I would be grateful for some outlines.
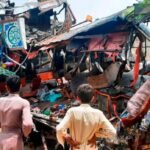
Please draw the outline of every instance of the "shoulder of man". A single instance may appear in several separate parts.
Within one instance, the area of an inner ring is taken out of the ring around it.
[[[72,107],[67,110],[67,113],[73,113],[77,111],[79,111],[79,109],[82,109],[78,106],[76,107]]]
[[[104,113],[100,110],[96,108],[91,107],[92,110],[97,113],[102,114]]]
[[[76,108],[76,107],[72,107],[68,109],[67,112],[71,112],[77,109]]]
[[[6,97],[0,97],[0,102],[5,101],[3,100],[7,99],[8,96],[4,96]]]
[[[29,101],[21,97],[20,96],[21,101],[23,104],[23,105],[27,106],[25,105],[30,105]]]

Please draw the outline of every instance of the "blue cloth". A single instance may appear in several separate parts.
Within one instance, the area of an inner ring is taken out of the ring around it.
[[[46,93],[42,95],[42,100],[44,101],[48,101],[52,103],[58,101],[61,97],[62,99],[62,94],[60,93],[55,92],[55,90],[51,90],[51,91]]]
[[[120,118],[126,118],[130,115],[129,114],[126,109],[120,116]]]
[[[65,107],[65,105],[64,104],[60,104],[59,107],[59,109],[64,109]]]

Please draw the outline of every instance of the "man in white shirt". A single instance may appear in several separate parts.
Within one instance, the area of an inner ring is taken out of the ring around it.
[[[72,150],[80,149],[81,150],[95,150],[97,149],[96,144],[93,148],[90,144],[89,146],[89,142],[93,137],[110,138],[115,138],[116,134],[116,130],[100,110],[92,108],[89,104],[93,97],[94,91],[92,87],[88,84],[83,84],[78,87],[77,92],[78,99],[80,100],[81,104],[80,106],[71,108],[68,110],[64,118],[61,122],[56,128],[58,142],[62,145],[64,145],[65,140],[70,143],[71,147]],[[67,132],[67,130],[68,128],[69,130],[69,136]]]

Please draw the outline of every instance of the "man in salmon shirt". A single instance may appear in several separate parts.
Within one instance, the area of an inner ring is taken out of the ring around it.
[[[10,94],[8,96],[0,98],[0,126],[1,130],[0,137],[0,150],[23,150],[23,142],[22,137],[23,135],[26,137],[29,135],[32,129],[33,125],[32,116],[30,110],[30,105],[28,101],[24,99],[21,98],[18,94],[20,87],[20,78],[17,76],[9,76],[7,80],[7,87]]]

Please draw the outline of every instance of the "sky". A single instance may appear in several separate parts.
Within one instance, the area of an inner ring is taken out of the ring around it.
[[[94,20],[98,18],[102,18],[110,15],[124,9],[128,6],[130,6],[137,2],[137,0],[67,0],[70,5],[71,8],[78,22],[84,21],[87,15],[91,15],[93,17],[93,21]],[[27,2],[31,1],[32,3],[32,0],[11,0],[11,2],[15,2],[16,4],[16,6],[22,5]]]

